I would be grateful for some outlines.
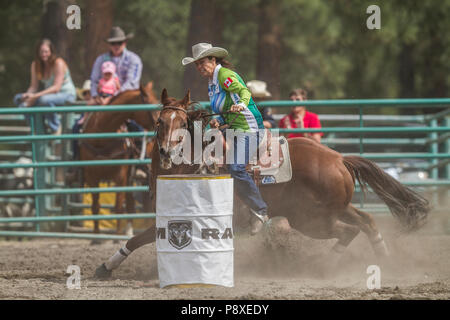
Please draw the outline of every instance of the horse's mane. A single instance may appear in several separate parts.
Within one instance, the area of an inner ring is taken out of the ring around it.
[[[121,104],[116,102],[119,100],[120,103],[120,100],[123,99],[129,99],[134,95],[136,95],[136,97],[139,97],[141,94],[140,90],[138,89],[134,90],[130,90],[124,91],[115,96],[110,100],[109,105],[119,104]],[[133,98],[135,98],[134,96]]]

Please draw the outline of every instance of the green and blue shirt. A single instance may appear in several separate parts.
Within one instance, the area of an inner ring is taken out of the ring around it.
[[[218,119],[221,124],[231,123],[230,129],[240,129],[246,131],[256,131],[264,128],[262,116],[252,98],[249,90],[242,79],[237,73],[218,64],[214,70],[213,79],[209,80],[208,91],[210,101],[213,112],[223,114]],[[245,109],[236,117],[236,113],[225,113],[230,110],[232,105],[241,105]]]

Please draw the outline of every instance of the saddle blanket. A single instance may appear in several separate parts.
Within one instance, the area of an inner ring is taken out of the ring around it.
[[[273,137],[269,136],[270,142],[267,152],[259,157],[257,165],[250,165],[250,171],[259,182],[260,184],[264,185],[288,182],[292,179],[292,169],[289,152],[289,147],[287,139],[284,137]]]

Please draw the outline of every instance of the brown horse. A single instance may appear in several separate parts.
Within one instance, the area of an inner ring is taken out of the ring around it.
[[[320,239],[339,239],[332,250],[333,254],[341,254],[361,230],[366,234],[377,256],[382,257],[388,256],[387,248],[373,218],[370,214],[356,208],[351,204],[356,179],[366,191],[367,183],[387,205],[396,219],[409,230],[417,229],[422,225],[429,211],[427,200],[391,177],[371,161],[357,156],[345,156],[307,138],[294,138],[288,140],[293,172],[291,182],[262,186],[261,193],[269,208],[269,216],[281,215],[287,218],[291,226],[309,237]],[[198,119],[199,113],[189,113],[189,93],[180,101],[168,97],[164,89],[161,100],[163,106],[157,126],[157,145],[155,144],[152,159],[152,185],[154,189],[157,174],[194,173],[198,166],[178,165],[166,170],[168,158],[173,152],[176,142],[170,142],[170,133],[179,128],[189,128],[193,120]],[[111,273],[127,256],[120,253],[129,253],[143,245],[155,241],[155,228],[150,228],[129,240],[124,247],[96,270],[97,277],[109,277]]]
[[[159,111],[119,111],[117,112],[94,112],[88,116],[83,132],[88,133],[118,132],[127,119],[132,119],[148,130],[154,130],[156,122],[159,116]],[[80,142],[80,159],[84,161],[112,159],[129,159],[135,157],[129,145],[125,139],[87,139]],[[88,166],[83,169],[83,180],[90,187],[98,187],[100,181],[109,180],[114,182],[116,186],[125,186],[129,184],[131,166],[127,165],[122,165],[118,166]],[[150,82],[144,87],[141,86],[139,90],[135,90],[125,91],[112,99],[110,105],[135,104],[154,104],[158,102],[152,89],[154,84]],[[126,208],[128,213],[136,213],[134,199],[131,193],[118,192],[116,196],[115,207],[115,213],[123,213],[123,205],[126,200]],[[97,215],[100,208],[99,197],[99,193],[92,193],[92,214]],[[99,224],[97,219],[94,223],[94,232],[99,234]],[[131,220],[128,220],[127,233],[132,235],[132,229]],[[117,221],[117,234],[120,230],[120,220]],[[98,241],[93,241],[93,243],[98,243]]]

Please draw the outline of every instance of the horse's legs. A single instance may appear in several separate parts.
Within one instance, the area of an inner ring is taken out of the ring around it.
[[[125,197],[126,201],[126,210],[128,214],[132,214],[136,213],[135,203],[135,199],[134,198],[133,193],[128,192]],[[132,237],[133,235],[133,230],[132,219],[128,219],[127,221],[127,225],[125,233],[128,236]],[[130,167],[131,168],[127,168],[127,185],[132,185],[132,180],[131,176],[132,168]]]
[[[337,254],[343,253],[346,248],[351,242],[359,233],[360,229],[356,226],[348,224],[338,220],[331,226],[330,235],[334,238],[338,238],[338,242],[333,246],[332,250]]]
[[[131,251],[131,252],[149,243],[156,241],[156,230],[155,226],[152,226],[147,229],[134,237],[127,241],[126,245],[127,249]]]
[[[359,233],[360,229],[356,226],[340,221],[334,217],[330,217],[328,216],[321,221],[323,222],[314,226],[314,238],[329,239],[334,238],[338,239],[337,243],[333,246],[330,252],[324,256],[321,256],[318,261],[321,264],[317,270],[324,275],[335,271],[339,260],[347,247],[351,242]]]
[[[120,214],[124,213],[123,207],[125,200],[125,194],[124,192],[120,192],[116,194],[115,208],[115,212],[116,214]],[[121,225],[121,219],[118,219],[117,222],[116,229],[116,233],[119,234]]]
[[[128,181],[128,170],[129,172],[128,166],[120,166],[120,171],[117,175],[115,179],[115,182],[116,186],[126,186]],[[120,192],[116,194],[115,208],[115,212],[116,214],[120,214],[124,213],[124,211],[123,207],[127,197],[125,192]],[[121,225],[121,219],[117,219],[117,226],[116,233],[119,234]],[[127,226],[127,230],[129,228],[130,222],[129,222]],[[128,202],[127,205],[128,207]]]
[[[92,215],[98,215],[100,210],[100,204],[99,200],[100,194],[98,193],[92,193],[92,205],[91,207],[92,211]],[[97,234],[100,232],[99,227],[99,220],[94,220],[94,233]],[[91,242],[91,245],[96,245],[101,243],[101,240],[97,239],[93,239]]]
[[[92,211],[92,215],[98,215],[100,210],[100,206],[99,199],[100,194],[98,193],[92,193],[92,208],[91,206]],[[94,233],[99,233],[99,222],[98,220],[94,220]]]
[[[107,278],[111,276],[112,270],[116,269],[133,251],[146,244],[156,241],[156,229],[154,225],[141,233],[128,240],[124,247],[120,249],[104,263],[96,269],[95,275],[100,278]]]
[[[350,204],[347,208],[339,217],[340,220],[355,226],[358,226],[367,236],[372,246],[375,253],[378,257],[387,257],[389,254],[385,243],[383,239],[376,226],[375,221],[371,215],[354,207]]]
[[[132,193],[126,193],[126,203],[127,213],[136,213],[135,202],[135,200]],[[128,219],[127,222],[126,235],[131,236],[133,236],[133,232],[132,219]]]

